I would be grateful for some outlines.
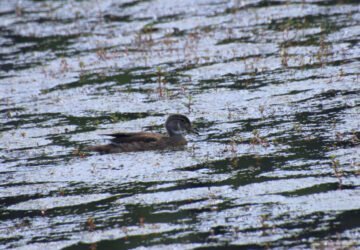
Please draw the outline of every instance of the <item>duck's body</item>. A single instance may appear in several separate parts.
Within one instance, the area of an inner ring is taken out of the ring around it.
[[[101,153],[110,153],[131,152],[136,151],[159,150],[171,147],[182,146],[188,144],[185,138],[181,133],[184,129],[190,132],[194,132],[191,127],[191,124],[189,120],[186,116],[182,115],[174,114],[169,116],[165,124],[169,136],[157,133],[144,132],[132,133],[123,133],[107,134],[105,135],[113,137],[110,144],[105,145],[95,146],[88,147],[88,149],[93,151],[97,151]]]

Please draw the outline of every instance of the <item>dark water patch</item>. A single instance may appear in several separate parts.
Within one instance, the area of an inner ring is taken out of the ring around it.
[[[68,48],[72,43],[71,41],[77,37],[73,35],[65,36],[51,36],[38,38],[23,36],[21,36],[13,34],[11,36],[10,34],[6,37],[13,41],[13,44],[33,44],[30,46],[22,47],[18,52],[18,54],[22,54],[35,51],[47,51],[49,50],[62,51]],[[63,54],[59,53],[60,57]]]
[[[41,152],[35,153],[36,156],[29,157],[27,151],[32,149],[34,148],[21,148],[17,149],[9,150],[10,151],[9,155],[12,157],[8,158],[4,158],[4,163],[7,163],[18,162],[18,164],[13,166],[14,167],[22,167],[27,166],[25,167],[37,166],[40,164],[45,166],[46,165],[58,164],[65,161],[70,161],[74,159],[74,152],[67,150],[66,152],[60,151],[64,154],[56,155],[56,156],[45,154],[47,153]]]
[[[342,224],[334,223],[336,217],[332,216],[329,218],[324,218],[327,216],[323,213],[317,213],[307,217],[303,217],[301,218],[304,223],[300,223],[295,226],[297,227],[306,228],[309,230],[305,230],[298,233],[295,239],[289,239],[291,243],[290,245],[297,247],[299,243],[305,247],[322,246],[326,240],[336,241],[329,245],[332,245],[339,247],[343,245],[349,246],[350,248],[357,246],[356,242],[352,241],[352,239],[341,239],[331,236],[335,233],[340,234],[344,232],[344,229],[342,228]],[[276,246],[281,246],[280,242],[278,242],[273,245]],[[345,214],[353,214],[353,212],[345,212]],[[345,218],[349,216],[340,215],[340,216]],[[316,221],[313,223],[304,221]],[[292,229],[293,225],[287,225]],[[350,246],[348,242],[344,240],[350,240]],[[357,214],[357,212],[354,213]],[[313,231],[316,230],[316,232]]]
[[[17,211],[11,210],[13,211],[5,210],[7,211],[3,211],[0,215],[1,216],[3,221],[16,220],[26,220],[24,221],[30,220],[30,224],[31,223],[31,219],[34,218],[41,216],[41,212],[40,211],[22,210],[24,211],[19,210]],[[15,225],[16,227],[16,224]]]
[[[110,23],[115,22],[126,22],[130,21],[130,17],[132,16],[128,15],[122,15],[122,16],[111,14],[106,14],[105,13],[104,18],[105,21]]]
[[[49,93],[51,92],[72,89],[82,87],[88,85],[97,85],[106,82],[114,82],[111,86],[107,85],[103,87],[98,86],[97,89],[100,90],[104,89],[109,91],[109,93],[115,93],[112,86],[121,86],[125,84],[131,84],[131,82],[139,78],[134,76],[128,72],[125,72],[121,74],[117,74],[105,75],[102,73],[80,72],[79,80],[64,84],[61,84],[49,89],[44,89],[43,94]]]
[[[23,64],[17,63],[5,63],[0,65],[0,69],[3,71],[8,72],[15,70],[22,70],[30,68],[34,66],[39,66],[42,64],[38,63],[30,62],[32,63],[21,63]],[[2,77],[4,79],[8,77]]]
[[[145,1],[141,1],[133,0],[134,1],[130,1],[122,3],[117,7],[122,8],[126,8],[135,6],[139,4],[140,3],[144,2]]]
[[[25,110],[25,109],[17,107],[13,107],[15,108],[5,108],[0,110],[0,113],[5,113],[9,115],[9,113],[11,114],[13,112],[21,112]]]
[[[292,192],[284,192],[280,194],[282,195],[292,197],[308,195],[325,192],[330,191],[334,191],[338,190],[338,183],[325,183],[323,184],[307,188],[301,189],[297,189],[296,191]]]
[[[149,116],[149,113],[120,113],[117,112],[113,113],[107,113],[97,114],[97,117],[91,116],[69,116],[58,113],[27,114],[21,114],[12,116],[13,121],[10,121],[3,124],[3,129],[0,131],[8,131],[15,128],[46,128],[60,126],[65,126],[65,128],[60,129],[53,135],[57,135],[62,132],[63,136],[74,134],[81,132],[93,131],[101,124],[114,124],[120,121],[125,121],[137,119],[142,118]],[[66,128],[66,125],[75,125],[76,129],[74,130]],[[33,135],[24,133],[24,137],[28,136],[37,137]],[[52,136],[50,132],[47,136]],[[51,122],[51,125],[48,123]]]
[[[316,3],[317,5],[324,6],[340,5],[347,4],[355,4],[359,3],[355,0],[329,0],[325,1],[320,1]]]
[[[5,71],[23,70],[40,66],[44,64],[48,61],[52,60],[58,56],[66,56],[73,55],[75,52],[65,52],[72,43],[76,36],[53,36],[37,38],[29,36],[22,36],[14,34],[9,34],[4,36],[10,40],[11,40],[11,47],[9,44],[9,48],[16,45],[16,50],[10,54],[3,54],[4,59],[5,63],[0,66]],[[45,54],[42,58],[29,56],[25,57],[22,55],[29,54],[37,52],[44,52]],[[56,48],[55,53],[51,52],[53,48]],[[15,63],[11,62],[15,61]]]

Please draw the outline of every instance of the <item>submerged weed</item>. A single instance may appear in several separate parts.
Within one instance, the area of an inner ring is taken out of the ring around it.
[[[338,189],[342,190],[342,181],[341,176],[338,169],[339,165],[339,160],[336,160],[334,155],[332,155],[330,156],[332,164],[332,165],[334,169],[335,175],[337,178],[339,182],[339,186]]]
[[[87,220],[87,226],[89,227],[90,231],[94,231],[95,229],[94,219],[91,217],[90,216]]]

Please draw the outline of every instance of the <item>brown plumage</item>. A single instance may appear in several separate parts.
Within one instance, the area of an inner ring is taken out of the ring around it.
[[[110,153],[129,152],[136,151],[157,150],[164,149],[169,147],[182,146],[188,144],[182,133],[183,130],[196,133],[191,127],[191,124],[189,120],[185,115],[174,114],[169,116],[165,123],[165,127],[169,135],[169,136],[157,133],[144,132],[132,133],[123,133],[105,134],[105,135],[113,137],[110,144],[97,146],[92,146],[88,147],[88,150],[95,151],[102,153]]]

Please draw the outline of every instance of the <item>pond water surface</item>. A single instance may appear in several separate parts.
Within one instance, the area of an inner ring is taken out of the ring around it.
[[[343,0],[264,1],[248,0],[153,1],[113,0],[55,1],[1,0],[0,5],[0,210],[0,248],[41,249],[120,249],[145,247],[175,249],[225,247],[242,248],[357,248],[360,244],[360,97],[360,6],[357,1]],[[86,150],[86,146],[107,143],[101,133],[151,131],[165,133],[164,122],[170,113],[181,113],[187,115],[199,133],[186,135],[189,143],[184,149],[100,155]]]

